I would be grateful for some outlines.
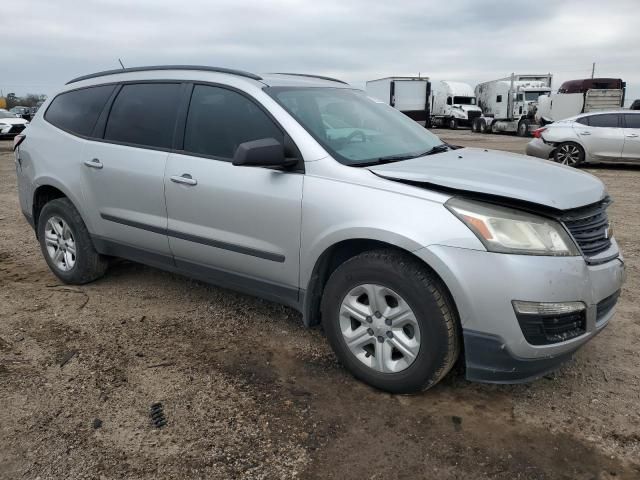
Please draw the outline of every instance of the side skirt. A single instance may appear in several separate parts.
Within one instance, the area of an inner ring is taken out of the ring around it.
[[[291,307],[302,312],[303,306],[304,291],[295,288],[274,283],[224,270],[198,264],[174,257],[119,243],[94,235],[92,239],[97,251],[102,254],[122,258],[179,274],[218,286],[248,294]]]

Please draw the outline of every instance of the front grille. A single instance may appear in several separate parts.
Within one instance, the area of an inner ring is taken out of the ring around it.
[[[468,111],[467,114],[468,118],[470,121],[476,118],[481,116],[481,112],[479,111]]]
[[[561,219],[575,240],[583,254],[588,257],[596,255],[608,249],[611,244],[611,240],[609,232],[610,227],[607,212],[607,208],[611,201],[608,198],[594,205],[569,211],[562,215]]]
[[[528,343],[532,345],[546,345],[566,341],[586,333],[586,310],[583,311],[559,315],[539,315],[517,314],[517,318],[524,336]]]
[[[599,321],[614,308],[620,295],[620,289],[613,294],[600,301],[597,305],[596,321]]]

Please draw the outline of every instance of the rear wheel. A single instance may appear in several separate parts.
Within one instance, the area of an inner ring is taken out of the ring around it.
[[[63,282],[71,284],[84,284],[100,278],[105,272],[107,267],[107,259],[96,252],[87,229],[79,213],[68,198],[58,198],[47,203],[43,208],[38,218],[38,237],[45,260],[52,271]]]
[[[578,144],[571,142],[566,142],[559,145],[556,149],[554,155],[554,161],[561,164],[575,167],[581,164],[584,160],[584,156],[585,156],[583,148]]]
[[[391,250],[377,250],[363,253],[345,262],[332,274],[325,288],[322,300],[322,320],[329,342],[340,361],[354,376],[374,387],[394,393],[409,393],[426,389],[434,385],[448,373],[458,357],[460,340],[456,314],[445,287],[437,277],[416,259],[402,253]]]
[[[528,136],[529,132],[529,124],[528,120],[523,120],[519,122],[517,130],[517,136],[524,137]]]
[[[472,122],[471,129],[473,132],[478,133],[481,131],[480,126],[480,120],[479,118],[475,118]]]

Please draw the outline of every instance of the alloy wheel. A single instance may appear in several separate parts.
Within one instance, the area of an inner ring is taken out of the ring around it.
[[[416,360],[420,347],[420,328],[414,313],[407,303],[399,294],[384,286],[373,284],[363,284],[354,288],[346,295],[341,303],[339,321],[343,338],[347,347],[358,360],[373,370],[383,373],[395,373],[405,370]]]
[[[556,158],[558,162],[564,165],[573,166],[579,163],[581,154],[580,149],[575,145],[570,144],[566,144],[559,147]]]
[[[61,217],[53,216],[47,220],[45,228],[45,237],[44,239],[47,252],[54,265],[60,270],[65,272],[71,270],[74,266],[76,262],[76,245],[73,233],[66,222]]]

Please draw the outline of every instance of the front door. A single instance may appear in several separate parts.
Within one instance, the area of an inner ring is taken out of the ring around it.
[[[640,113],[635,114],[631,113],[624,114],[624,144],[622,158],[624,160],[640,160]]]
[[[139,84],[125,84],[115,98],[104,128],[103,141],[89,141],[84,149],[83,174],[83,193],[92,219],[93,233],[99,240],[117,244],[118,248],[127,247],[146,252],[145,263],[163,263],[159,259],[166,259],[172,263],[166,232],[167,221],[164,191],[164,175],[168,154],[171,147],[179,100],[180,84],[143,83]],[[122,256],[133,256],[118,250]]]
[[[283,142],[284,132],[253,100],[238,92],[217,86],[194,85],[185,128],[183,151],[169,155],[165,178],[169,242],[177,267],[197,277],[291,304],[298,301],[298,283],[302,191],[304,177],[302,173],[255,167],[238,167],[231,163],[235,150],[241,143],[262,138],[274,138]]]
[[[590,155],[592,160],[599,161],[615,161],[621,158],[624,141],[623,129],[621,127],[618,114],[595,114],[587,117],[583,117],[575,124],[574,128],[586,151]],[[581,123],[586,121],[588,124]]]

